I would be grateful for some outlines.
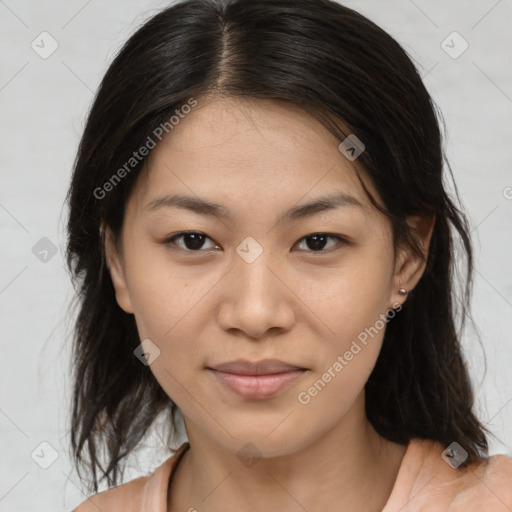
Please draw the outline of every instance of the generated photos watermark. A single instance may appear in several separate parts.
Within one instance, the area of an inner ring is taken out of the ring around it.
[[[148,156],[150,151],[156,147],[157,141],[161,141],[164,135],[169,133],[178,124],[198,103],[196,99],[190,98],[187,103],[183,104],[168,120],[162,123],[153,130],[152,134],[148,136],[144,144],[138,150],[133,152],[131,157],[107,180],[101,186],[94,189],[93,194],[96,199],[101,200],[105,198],[134,168]]]
[[[373,326],[366,328],[357,335],[357,340],[353,340],[349,349],[345,351],[343,355],[339,355],[336,360],[322,375],[315,383],[306,390],[299,392],[297,398],[300,404],[305,405],[309,404],[313,398],[317,396],[326,386],[334,378],[342,371],[367,344],[369,337],[374,338],[386,325],[389,320],[393,318],[402,308],[402,304],[394,304],[393,309],[389,309],[385,314],[381,314]]]

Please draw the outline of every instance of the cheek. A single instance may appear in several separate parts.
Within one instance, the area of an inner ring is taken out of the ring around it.
[[[205,320],[208,316],[204,310],[205,300],[201,301],[216,282],[207,276],[193,280],[159,261],[154,258],[151,265],[133,265],[130,283],[130,292],[134,309],[134,314],[140,339],[149,339],[158,347],[159,355],[151,364],[149,369],[169,397],[181,407],[189,402],[191,397],[199,394],[192,374],[198,369],[204,358],[204,353],[200,349],[199,343]],[[144,260],[135,258],[133,263]]]
[[[375,252],[364,255],[364,251],[358,251],[342,262],[344,263],[335,269],[322,270],[322,273],[309,273],[306,278],[301,279],[298,293],[310,309],[317,314],[326,328],[326,333],[336,340],[336,345],[340,348],[354,338],[367,328],[371,328],[387,310],[390,290],[392,257],[382,252],[380,259]]]
[[[323,335],[319,336],[315,344],[314,352],[309,352],[315,361],[314,372],[301,388],[297,397],[297,401],[308,415],[323,417],[326,425],[339,420],[348,410],[363,390],[379,356],[386,327],[388,280],[387,274],[378,268],[367,268],[361,265],[346,268],[347,272],[340,273],[338,278],[326,281],[322,294],[310,295],[312,302],[308,303],[313,311],[318,311],[326,328]]]
[[[335,271],[329,270],[329,279],[311,275],[303,290],[304,302],[319,316],[324,327],[315,344],[315,353],[311,354],[315,362],[315,373],[308,382],[308,387],[302,389],[305,401],[309,400],[314,407],[322,408],[336,402],[340,407],[332,414],[338,414],[351,404],[362,390],[378,358],[387,324],[386,315],[389,300],[390,270],[392,263],[392,253],[381,250],[379,259],[376,251],[361,251],[349,258]]]
[[[192,325],[198,327],[198,311],[201,305],[201,300],[215,284],[214,277],[204,273],[197,267],[184,271],[175,265],[171,264],[169,259],[161,249],[149,248],[145,249],[141,247],[132,251],[127,259],[128,264],[127,283],[139,332],[143,336],[166,341],[183,324]]]

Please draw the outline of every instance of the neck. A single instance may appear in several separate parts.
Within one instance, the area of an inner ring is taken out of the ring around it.
[[[242,464],[236,453],[226,449],[208,437],[195,424],[185,421],[190,447],[183,456],[174,474],[169,495],[168,511],[189,510],[216,512],[228,510],[250,510],[254,512],[273,510],[303,511],[308,510],[359,512],[381,511],[390,496],[406,447],[387,441],[378,434],[368,421],[364,412],[364,395],[361,396],[338,425],[314,441],[291,453],[277,457],[259,459],[250,466]]]

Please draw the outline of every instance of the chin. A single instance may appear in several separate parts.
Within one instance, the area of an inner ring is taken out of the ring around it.
[[[293,454],[308,446],[315,439],[310,434],[306,437],[298,437],[303,430],[297,425],[289,425],[289,427],[278,432],[279,428],[272,431],[272,429],[247,429],[240,425],[240,429],[230,429],[231,436],[225,435],[220,439],[211,437],[227,451],[237,455],[241,460],[246,458],[272,458],[286,456]]]

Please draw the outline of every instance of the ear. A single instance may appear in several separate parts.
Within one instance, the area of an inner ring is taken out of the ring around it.
[[[130,296],[126,282],[124,264],[122,255],[117,246],[112,231],[102,223],[101,230],[104,234],[106,264],[108,268],[116,294],[116,299],[119,306],[127,313],[133,313],[133,307],[131,301]]]
[[[427,216],[421,216],[417,215],[408,217],[407,224],[411,227],[413,235],[417,241],[423,255],[423,259],[411,248],[404,245],[397,250],[397,254],[393,278],[392,280],[391,301],[395,308],[397,304],[402,304],[405,300],[405,296],[398,293],[399,288],[404,288],[409,292],[416,286],[423,274],[426,267],[429,247],[432,234],[435,223],[435,215]]]

